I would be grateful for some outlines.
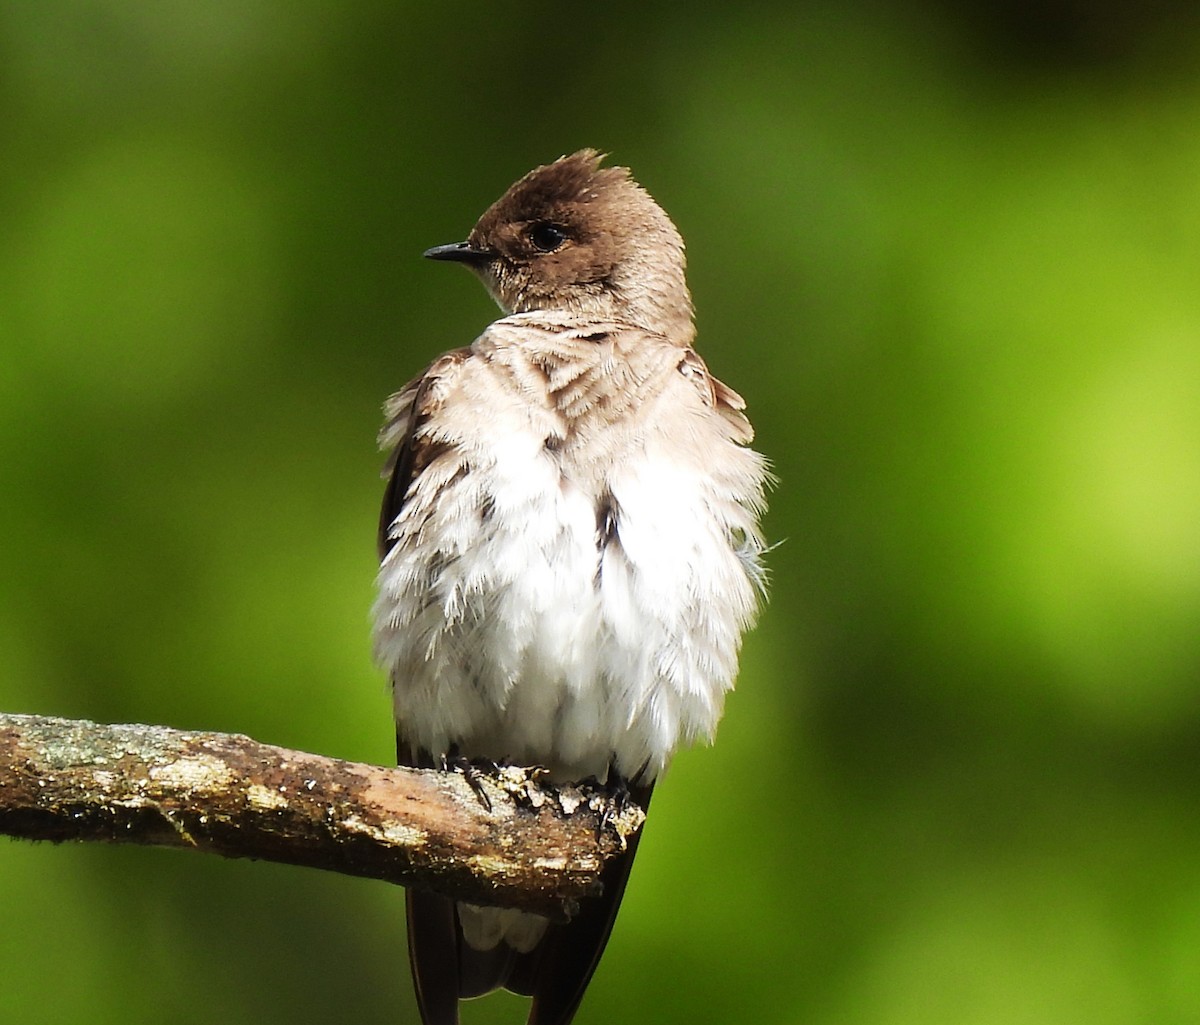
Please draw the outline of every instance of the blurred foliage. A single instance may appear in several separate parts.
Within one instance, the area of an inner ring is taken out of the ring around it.
[[[715,749],[685,753],[661,788],[619,927],[578,1021],[837,1025],[1169,1025],[1200,1020],[1200,68],[1200,23],[1189,4],[997,0],[978,5],[847,3],[567,8],[549,4],[49,2],[0,8],[0,709],[235,731],[348,758],[389,760],[389,702],[367,653],[379,460],[372,443],[382,400],[440,350],[467,342],[494,314],[469,277],[418,260],[425,246],[461,238],[487,203],[529,167],[586,144],[607,148],[656,194],[688,239],[702,350],[714,370],[744,394],[781,480],[771,511],[773,603],[746,648],[742,678]],[[381,885],[270,866],[149,851],[0,844],[0,1020],[18,1022],[412,1023],[399,893]],[[522,1020],[518,1001],[501,996],[468,1007],[470,1025]]]

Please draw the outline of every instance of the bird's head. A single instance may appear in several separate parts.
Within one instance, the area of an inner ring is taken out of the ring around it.
[[[477,273],[499,305],[507,312],[557,310],[593,320],[620,320],[663,334],[682,345],[690,344],[693,335],[691,298],[685,280],[684,242],[666,214],[624,167],[601,167],[602,155],[588,148],[534,169],[512,185],[480,218],[465,242],[433,248],[425,256],[464,263]]]

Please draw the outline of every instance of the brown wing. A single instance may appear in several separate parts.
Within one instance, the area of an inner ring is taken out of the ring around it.
[[[470,950],[463,942],[453,901],[433,893],[410,889],[406,891],[409,959],[420,1015],[424,1025],[459,1025],[458,1004],[460,997],[481,995],[503,984],[513,957],[509,952],[503,964],[485,965],[486,956]],[[387,480],[379,519],[378,544],[380,558],[384,559],[396,542],[390,530],[406,501],[414,481],[447,446],[428,427],[444,401],[445,375],[469,356],[470,349],[460,349],[439,357],[421,374],[388,400],[385,406],[385,424],[379,435],[380,446],[389,452],[383,475]],[[397,764],[426,768],[434,767],[438,760],[431,753],[415,749],[397,732]]]
[[[462,349],[441,356],[385,403],[385,423],[379,435],[379,445],[389,453],[383,472],[387,481],[382,502],[377,539],[380,559],[384,559],[395,543],[390,530],[403,507],[413,482],[442,448],[425,429],[441,403],[440,386],[444,374],[467,357],[469,350]],[[410,965],[422,1021],[427,1025],[458,1025],[459,986],[455,952],[459,942],[453,902],[432,893],[406,890]],[[397,733],[397,764],[432,768],[433,760],[427,753],[416,751]]]
[[[439,443],[425,435],[423,429],[442,402],[439,386],[446,371],[466,360],[471,350],[463,348],[446,353],[433,362],[423,373],[390,398],[385,405],[385,423],[379,435],[379,445],[390,452],[382,475],[388,480],[382,503],[378,532],[378,551],[381,559],[387,555],[394,543],[389,531],[403,506],[412,482],[442,449]]]
[[[730,427],[732,439],[740,444],[748,444],[754,438],[753,428],[744,413],[745,401],[738,393],[714,377],[709,371],[702,358],[691,349],[686,349],[678,367],[679,371],[696,386],[705,402],[719,413]]]

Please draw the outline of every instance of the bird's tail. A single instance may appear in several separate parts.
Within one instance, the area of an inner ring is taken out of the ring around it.
[[[451,899],[412,889],[407,892],[409,957],[423,1025],[459,1025],[458,1001],[503,988],[533,998],[528,1025],[569,1025],[606,946],[622,899],[641,833],[631,838],[626,850],[609,861],[602,874],[602,893],[584,901],[571,922],[550,924],[544,936],[529,953],[519,953],[502,941],[493,949],[479,952],[464,941],[457,907]],[[643,808],[648,807],[652,784],[631,788],[630,797]]]

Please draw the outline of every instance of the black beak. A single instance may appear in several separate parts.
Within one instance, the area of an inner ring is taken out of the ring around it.
[[[436,246],[425,251],[423,256],[429,259],[464,263],[473,266],[482,265],[492,258],[493,254],[489,251],[472,247],[468,242],[460,242]]]

